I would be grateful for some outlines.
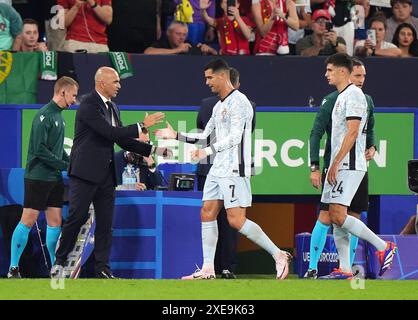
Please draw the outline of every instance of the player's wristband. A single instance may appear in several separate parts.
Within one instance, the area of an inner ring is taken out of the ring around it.
[[[216,151],[213,147],[214,146],[208,146],[210,147],[206,147],[204,150],[207,156],[209,156],[217,152]]]

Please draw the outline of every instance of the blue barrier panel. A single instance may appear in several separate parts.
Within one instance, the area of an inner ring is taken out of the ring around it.
[[[0,168],[6,168],[21,167],[21,136],[22,132],[21,127],[21,110],[17,109],[5,109],[1,108],[0,111],[0,135],[1,139],[0,146]]]
[[[128,191],[118,191],[116,199],[112,248],[110,260],[111,266],[117,276],[124,278],[178,278],[193,271],[195,263],[201,264],[202,259],[201,246],[201,233],[200,212],[202,192],[196,192]]]

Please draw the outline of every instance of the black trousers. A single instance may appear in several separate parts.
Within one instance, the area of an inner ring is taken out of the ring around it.
[[[234,273],[236,268],[237,262],[237,255],[236,253],[237,249],[238,231],[230,226],[228,221],[226,211],[223,207],[217,217],[218,229],[219,234],[215,256],[215,271],[218,275],[224,270],[228,270]],[[206,178],[206,176],[198,175],[198,190],[202,192]]]
[[[88,212],[90,203],[94,204],[96,222],[94,254],[95,262],[95,270],[96,274],[106,269],[110,269],[109,263],[109,259],[112,241],[112,227],[114,210],[115,194],[114,174],[110,168],[109,173],[103,184],[96,184],[74,177],[70,177],[69,186],[70,186],[69,197],[69,215],[63,226],[61,238],[59,247],[56,253],[56,264],[64,265],[68,255],[72,250],[76,242],[77,237],[81,227],[88,220]]]

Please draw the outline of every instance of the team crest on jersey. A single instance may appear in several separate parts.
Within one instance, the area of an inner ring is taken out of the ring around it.
[[[227,114],[227,109],[226,108],[222,110],[224,111],[221,112],[221,114],[224,121]]]
[[[324,105],[327,101],[328,100],[324,99],[323,98],[321,106],[322,105]]]
[[[40,121],[42,122],[45,118],[45,116],[43,115],[40,116]]]
[[[335,106],[336,110],[338,111],[338,110],[340,106],[340,102],[338,101]]]

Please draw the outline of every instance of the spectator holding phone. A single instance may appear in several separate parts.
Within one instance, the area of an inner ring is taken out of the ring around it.
[[[239,10],[239,0],[221,0],[221,7],[224,13],[222,17],[215,19],[209,16],[206,11],[211,6],[211,1],[207,0],[200,0],[200,7],[202,16],[209,26],[214,27],[218,33],[218,39],[221,50],[219,51],[223,55],[251,55],[249,42],[254,41],[255,37],[253,30],[255,26],[247,17],[241,17]]]
[[[371,19],[369,23],[368,38],[365,40],[361,40],[356,43],[355,48],[355,55],[362,57],[369,56],[397,57],[401,56],[401,50],[395,45],[389,42],[385,41],[386,23],[386,19],[384,15],[379,13],[374,15]]]
[[[304,56],[326,56],[338,53],[346,53],[346,48],[345,41],[342,37],[338,37],[336,33],[333,29],[333,26],[331,21],[331,17],[328,10],[318,9],[313,12],[312,19],[312,26],[313,34],[306,36],[296,42],[296,54]]]
[[[64,44],[64,51],[70,52],[85,51],[89,53],[108,52],[108,40],[106,32],[106,27],[112,23],[113,15],[112,3],[111,0],[58,0],[57,4],[65,8],[65,26],[67,29],[67,33],[66,40]]]

